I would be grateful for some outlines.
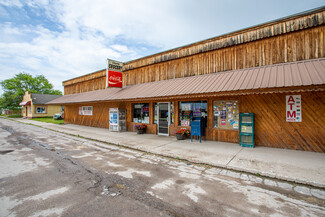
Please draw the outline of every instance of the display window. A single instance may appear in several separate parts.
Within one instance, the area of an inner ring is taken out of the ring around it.
[[[225,129],[231,129],[238,130],[239,126],[239,108],[238,101],[236,100],[222,100],[218,101],[214,101],[213,104],[213,126],[214,128]]]
[[[36,113],[45,114],[46,112],[46,108],[44,107],[36,107]]]
[[[179,125],[182,126],[190,126],[192,120],[199,120],[199,119],[205,122],[205,126],[206,125],[207,113],[207,101],[195,101],[193,102],[179,102]]]
[[[149,124],[149,103],[136,103],[138,104],[133,104],[133,122],[138,123],[145,123]]]
[[[93,115],[93,106],[82,106],[80,107],[79,108],[79,115]]]

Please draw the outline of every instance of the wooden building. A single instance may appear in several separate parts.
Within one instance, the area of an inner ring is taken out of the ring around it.
[[[182,128],[190,128],[190,120],[196,117],[206,119],[206,131],[207,139],[228,142],[239,142],[238,119],[239,113],[255,113],[255,145],[262,146],[320,152],[325,152],[325,31],[325,7],[320,8],[202,41],[135,60],[125,63],[123,69],[123,88],[106,88],[106,69],[72,79],[63,82],[65,96],[54,100],[49,104],[65,104],[65,122],[90,126],[109,128],[109,108],[126,109],[127,130],[134,131],[133,126],[139,122],[148,124],[147,133],[166,135],[175,135],[175,130]],[[296,111],[300,119],[289,123],[288,114],[292,117],[292,113],[288,112],[290,97],[297,97],[301,104]],[[158,116],[167,118],[167,126],[160,120]],[[92,111],[83,116],[83,109]]]

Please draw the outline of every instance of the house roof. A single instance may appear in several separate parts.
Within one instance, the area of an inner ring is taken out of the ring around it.
[[[41,94],[31,93],[33,104],[45,104],[60,97],[61,97],[61,95],[57,95],[45,94]]]
[[[129,86],[122,88],[111,88],[63,96],[52,101],[46,104],[62,104],[87,102],[110,101],[155,98],[160,98],[176,96],[200,94],[221,93],[237,92],[247,90],[252,90],[293,87],[299,87],[315,85],[325,85],[325,58],[308,60],[286,63],[257,67],[221,72],[203,75],[166,80]]]

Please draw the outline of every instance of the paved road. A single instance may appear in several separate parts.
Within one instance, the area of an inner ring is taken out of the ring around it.
[[[117,147],[59,133],[34,126],[23,124],[0,118],[0,216],[325,216],[325,201],[318,198],[303,195],[299,193],[261,184],[256,176],[256,182],[231,177],[219,169],[197,165],[188,164],[184,162]]]

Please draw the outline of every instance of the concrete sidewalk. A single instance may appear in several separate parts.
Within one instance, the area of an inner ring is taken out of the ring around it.
[[[263,147],[249,148],[241,147],[237,144],[212,141],[202,141],[202,144],[195,140],[192,143],[189,139],[181,141],[177,141],[175,137],[158,136],[151,134],[145,134],[139,135],[133,132],[125,132],[119,133],[115,132],[111,132],[107,129],[68,124],[60,125],[35,121],[26,119],[14,119],[20,122],[34,124],[48,129],[105,142],[124,146],[139,150],[161,155],[183,159],[193,162],[207,164],[223,168],[247,172],[264,176],[318,187],[325,188],[325,154],[321,153],[270,148]]]

